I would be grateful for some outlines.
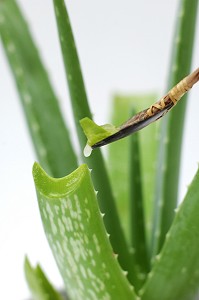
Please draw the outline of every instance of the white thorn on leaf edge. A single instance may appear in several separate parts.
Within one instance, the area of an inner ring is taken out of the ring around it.
[[[122,271],[125,276],[129,275],[128,274],[128,271],[123,271],[125,270]]]

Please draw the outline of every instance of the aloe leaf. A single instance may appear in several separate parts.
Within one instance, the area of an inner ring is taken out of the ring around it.
[[[89,108],[84,84],[77,52],[69,18],[64,1],[62,0],[53,0],[54,5],[58,29],[62,52],[66,72],[73,110],[74,118],[81,148],[83,150],[86,144],[86,139],[79,122],[83,118],[87,117],[91,119],[91,113]],[[110,240],[115,252],[119,254],[119,261],[124,269],[128,271],[128,277],[131,282],[134,281],[134,269],[130,254],[129,253],[119,220],[108,176],[102,155],[99,149],[96,149],[90,157],[84,159],[85,161],[93,171],[92,176],[95,188],[99,191],[98,198],[101,211],[105,213],[104,221],[108,232],[110,233]]]
[[[135,294],[119,264],[110,244],[97,203],[96,194],[91,181],[90,172],[86,165],[82,165],[72,173],[64,178],[54,179],[48,176],[36,162],[33,168],[33,174],[35,182],[39,205],[42,221],[47,238],[64,281],[66,289],[70,299],[135,299]]]
[[[131,244],[134,250],[134,257],[135,263],[138,269],[138,274],[137,276],[140,282],[140,286],[142,286],[147,274],[149,271],[149,264],[148,249],[146,239],[146,234],[145,221],[143,200],[142,183],[142,175],[141,171],[140,156],[139,133],[135,133],[131,138],[130,143],[130,172],[129,176],[130,180],[130,210],[131,232]]]
[[[27,25],[15,1],[0,1],[0,34],[4,47],[7,56],[15,79],[31,134],[35,149],[39,160],[43,167],[52,175],[56,177],[60,177],[73,170],[77,167],[77,162],[65,124],[59,108],[58,102],[50,83],[45,69],[42,63],[37,50],[32,39]]]
[[[152,271],[149,274],[148,279],[140,294],[142,300],[148,299],[159,300],[193,299],[199,287],[199,258],[198,254],[199,244],[199,220],[198,216],[199,212],[199,170],[188,189],[185,199],[178,209],[173,223],[168,233],[167,233],[164,245],[160,253],[156,258]]]
[[[33,300],[62,300],[64,299],[54,288],[48,280],[45,275],[40,266],[38,264],[34,269],[31,265],[27,257],[25,260],[24,267],[26,279],[32,294],[33,298]]]
[[[114,126],[110,124],[107,124],[100,126],[95,123],[90,119],[86,117],[80,120],[80,124],[88,140],[87,143],[90,146],[92,146],[103,139],[108,137],[117,132],[118,132],[119,129],[118,129]]]
[[[131,143],[131,147],[130,151],[135,150],[133,154],[131,152],[132,162],[133,167],[131,174],[131,185],[130,183],[131,189],[131,201],[132,203],[130,212],[133,216],[131,215],[132,224],[131,228],[133,233],[132,235],[133,239],[133,247],[135,251],[135,257],[138,256],[138,261],[134,263],[140,265],[141,269],[146,269],[145,265],[146,261],[146,250],[144,230],[144,225],[143,227],[144,222],[143,218],[142,209],[140,203],[142,203],[140,187],[140,183],[135,182],[134,174],[136,178],[140,175],[140,169],[138,165],[138,161],[134,161],[136,156],[138,160],[137,153],[138,149],[137,147],[138,145],[137,139],[133,138],[132,139],[135,143]],[[113,134],[115,128],[113,125],[109,125],[99,126],[92,121],[88,118],[85,118],[80,121],[80,123],[86,135],[88,140],[87,144],[91,146],[96,143],[109,136]],[[111,126],[111,130],[106,130],[107,126],[109,129]],[[139,173],[139,174],[135,174],[135,172]],[[134,208],[139,208],[138,210]],[[123,178],[122,181],[123,183]]]
[[[130,194],[130,188],[131,182],[129,179],[130,165],[129,165],[131,153],[130,152],[130,143],[131,137],[125,138],[109,145],[108,152],[108,157],[107,161],[111,182],[114,192],[120,218],[128,240],[130,240],[130,233],[129,212],[130,208],[129,204]],[[157,134],[159,126],[158,122],[156,122],[151,124],[139,132],[140,152],[141,169],[142,179],[142,189],[145,212],[145,217],[147,236],[148,238],[151,228],[151,224],[152,204],[154,192],[155,169],[157,150]],[[111,117],[111,123],[112,123],[118,126],[131,117],[132,109],[136,110],[136,113],[148,107],[157,99],[157,95],[153,94],[142,94],[138,95],[116,95],[113,100],[113,113]]]
[[[158,160],[156,187],[153,231],[152,242],[152,256],[159,252],[164,242],[165,236],[171,224],[174,217],[174,210],[176,206],[178,193],[179,172],[180,164],[182,137],[186,108],[186,95],[184,98],[172,111],[172,112],[163,119],[161,124],[160,141]],[[198,8],[198,0],[188,1],[190,0],[181,0],[178,12],[179,13],[177,27],[174,42],[174,47],[169,78],[169,88],[173,86],[189,73],[191,62],[195,28],[196,26],[196,19]]]
[[[74,114],[74,118],[80,143],[81,145],[85,145],[85,137],[79,124],[79,120],[85,117],[91,118],[91,113],[89,107],[85,88],[82,74],[80,64],[72,31],[69,18],[64,1],[65,0],[53,0],[58,30],[59,32],[59,36],[63,57],[69,89],[71,97],[71,102]]]

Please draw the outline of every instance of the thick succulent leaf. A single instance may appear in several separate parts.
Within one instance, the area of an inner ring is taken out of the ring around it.
[[[131,137],[126,138],[118,141],[108,146],[108,157],[107,161],[111,183],[113,188],[120,217],[128,240],[130,239],[130,235],[129,231],[130,227],[129,220],[129,212],[130,208],[129,204],[130,194],[130,187],[131,183],[129,179],[130,165],[130,143]],[[152,204],[154,192],[155,169],[157,150],[157,143],[158,121],[150,125],[139,132],[140,148],[140,158],[139,158],[141,164],[142,184],[142,189],[144,202],[147,233],[149,233],[151,226],[151,218]],[[134,95],[130,96],[120,95],[116,95],[113,100],[113,113],[111,117],[111,123],[112,123],[118,126],[120,125],[133,115],[131,115],[133,108],[136,113],[150,106],[157,99],[157,95],[153,94],[148,94],[144,95]]]
[[[62,53],[68,84],[69,90],[71,97],[71,102],[73,110],[74,115],[74,119],[79,139],[81,145],[85,145],[86,140],[79,123],[79,120],[85,117],[91,118],[92,115],[89,108],[84,82],[78,55],[69,17],[66,8],[64,0],[53,0],[58,30],[61,47]]]
[[[91,113],[89,108],[82,74],[75,43],[70,23],[70,21],[65,4],[63,0],[53,0],[55,11],[58,30],[62,52],[71,99],[71,102],[80,145],[82,150],[83,150],[86,144],[86,138],[80,125],[79,121],[86,117],[91,118]],[[111,235],[110,240],[115,252],[119,254],[119,259],[120,263],[125,270],[128,270],[128,277],[131,282],[135,282],[132,260],[128,250],[123,231],[122,230],[115,204],[114,199],[109,180],[104,161],[101,153],[99,149],[96,149],[90,157],[86,158],[84,156],[84,160],[93,171],[92,176],[95,188],[99,191],[98,198],[100,208],[105,214],[104,220],[107,230]]]
[[[74,170],[77,166],[76,157],[72,147],[68,132],[61,114],[57,99],[51,86],[45,69],[41,61],[37,50],[31,37],[27,24],[22,15],[19,8],[14,0],[8,0],[6,1],[0,1],[0,34],[7,57],[15,79],[22,103],[36,152],[41,165],[52,175],[56,177],[60,177]]]
[[[48,280],[44,273],[39,265],[36,266],[36,268],[33,268],[30,263],[27,257],[25,260],[24,267],[26,279],[32,294],[33,300],[64,300],[64,299],[54,288]]]
[[[199,256],[198,254],[199,244],[199,170],[189,188],[183,203],[180,206],[177,212],[173,223],[168,233],[167,233],[164,245],[160,253],[156,258],[153,268],[144,287],[141,291],[141,300],[147,300],[151,299],[156,300],[173,300],[180,299],[182,300],[193,299],[196,294],[199,287]]]
[[[110,124],[107,124],[100,126],[95,123],[90,119],[86,117],[80,120],[80,123],[84,132],[86,136],[88,141],[87,142],[88,145],[91,146],[100,141],[110,136],[118,131],[120,129],[118,129],[114,126]]]
[[[53,179],[46,174],[36,162],[33,168],[33,172],[37,193],[40,211],[44,228],[47,238],[64,281],[70,299],[80,300],[85,299],[135,299],[135,294],[119,264],[110,244],[108,235],[105,230],[102,217],[97,204],[96,194],[91,181],[90,172],[86,165],[82,165],[72,173],[66,177],[58,179]]]
[[[152,242],[152,256],[159,252],[163,244],[165,237],[174,217],[174,210],[176,206],[178,193],[179,172],[181,155],[183,127],[186,109],[186,100],[187,96],[185,96],[176,107],[161,121],[160,144],[158,158],[157,177],[156,182],[155,207]],[[192,57],[192,53],[194,38],[194,34],[196,26],[196,18],[198,10],[198,0],[181,0],[178,15],[179,13],[173,48],[173,57],[171,63],[171,70],[169,73],[169,85],[168,89],[175,85],[184,77],[190,73],[190,69]]]
[[[134,250],[134,260],[138,270],[139,286],[142,286],[147,274],[149,271],[149,260],[148,249],[146,239],[146,233],[144,211],[143,199],[142,184],[142,179],[140,153],[139,133],[135,133],[135,134],[131,136],[130,145],[130,170],[129,174],[130,182],[130,214],[129,214],[131,226],[131,245]]]

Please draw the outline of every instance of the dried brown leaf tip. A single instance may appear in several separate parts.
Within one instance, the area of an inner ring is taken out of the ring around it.
[[[131,118],[119,127],[119,131],[112,135],[100,141],[92,146],[93,149],[103,146],[118,140],[127,136],[145,127],[151,123],[159,119],[165,115],[170,109],[176,105],[183,95],[191,89],[195,83],[199,82],[199,67],[194,72],[184,78],[176,85],[163,97],[155,103],[148,108],[138,113]]]

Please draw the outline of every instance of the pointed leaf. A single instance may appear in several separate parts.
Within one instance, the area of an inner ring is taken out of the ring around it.
[[[27,121],[37,155],[42,165],[48,172],[56,177],[60,177],[73,170],[77,167],[77,162],[65,124],[59,108],[58,102],[50,83],[45,69],[42,63],[35,45],[32,39],[27,25],[15,1],[0,1],[0,34],[4,47],[7,56],[15,79],[22,103]]]
[[[178,210],[173,223],[166,237],[165,243],[160,253],[157,257],[153,268],[143,289],[140,294],[142,300],[146,300],[150,299],[157,300],[171,300],[182,299],[180,300],[194,299],[199,286],[199,258],[198,254],[199,244],[199,217],[198,219],[199,211],[199,170],[189,188],[184,201],[180,206]]]
[[[165,237],[174,217],[174,210],[177,204],[179,173],[182,141],[183,127],[186,109],[186,96],[184,96],[180,103],[162,121],[161,125],[160,144],[158,158],[157,174],[156,183],[155,207],[152,242],[152,256],[159,252],[163,244]],[[181,0],[178,12],[178,22],[173,47],[173,56],[171,64],[171,70],[169,74],[169,89],[173,86],[189,73],[191,64],[194,38],[194,34],[196,26],[196,20],[198,9],[198,0],[188,1],[190,0]]]
[[[71,102],[73,110],[74,118],[81,148],[83,150],[86,144],[86,139],[79,122],[83,118],[87,117],[91,119],[91,114],[88,103],[79,60],[69,18],[65,4],[63,0],[53,0],[55,11],[61,47],[71,98]],[[92,176],[95,188],[99,191],[98,198],[100,208],[105,214],[104,220],[107,230],[111,235],[110,240],[115,252],[119,254],[119,260],[123,268],[128,271],[128,278],[132,283],[134,280],[134,274],[133,265],[121,226],[115,204],[114,199],[109,180],[104,161],[101,153],[98,148],[90,157],[83,159],[93,171]]]
[[[140,280],[140,286],[142,286],[147,274],[149,271],[149,262],[148,249],[146,239],[146,234],[145,221],[143,199],[142,183],[141,162],[140,148],[139,137],[139,133],[135,133],[135,134],[131,136],[130,143],[130,170],[129,174],[130,184],[130,209],[131,233],[131,244],[134,250],[135,263],[138,268],[138,277]]]
[[[120,140],[115,143],[109,145],[107,162],[108,164],[110,177],[117,203],[118,211],[127,237],[130,239],[130,235],[129,231],[130,227],[129,221],[129,211],[130,187],[131,183],[129,180],[129,162],[131,154],[129,150],[130,148],[130,141],[131,137],[127,137],[127,138]],[[159,124],[156,122],[150,125],[139,132],[140,141],[140,145],[142,184],[143,195],[145,211],[147,235],[148,235],[151,228],[151,220],[152,204],[154,192],[155,170],[157,143],[157,135]],[[157,95],[153,94],[148,94],[144,95],[134,95],[130,96],[120,95],[116,95],[113,100],[113,114],[111,118],[112,123],[118,126],[120,125],[132,116],[132,109],[136,110],[136,113],[148,107],[157,99]]]
[[[24,267],[26,279],[28,283],[29,287],[32,293],[33,299],[34,300],[63,300],[62,296],[57,292],[48,280],[44,273],[39,265],[36,266],[36,268],[33,268],[30,263],[27,257],[25,260]]]

